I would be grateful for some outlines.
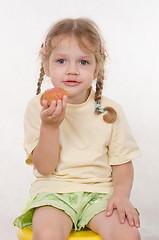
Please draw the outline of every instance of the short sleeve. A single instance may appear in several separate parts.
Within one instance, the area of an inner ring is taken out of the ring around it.
[[[117,112],[117,118],[116,122],[112,125],[112,133],[110,142],[108,146],[108,152],[109,164],[112,165],[119,165],[130,161],[137,157],[141,156],[141,153],[137,144],[133,136],[127,120],[125,115],[121,106],[119,104]]]
[[[32,152],[36,146],[38,142],[39,138],[41,122],[40,115],[41,108],[40,103],[39,97],[37,96],[36,96],[29,102],[25,113],[24,120],[24,150],[25,148],[27,158],[26,161],[27,164],[32,164]]]

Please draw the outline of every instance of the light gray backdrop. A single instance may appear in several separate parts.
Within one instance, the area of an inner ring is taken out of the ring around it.
[[[142,152],[142,157],[134,160],[135,174],[134,184],[131,198],[134,204],[139,210],[141,214],[141,234],[143,240],[155,240],[159,239],[159,200],[158,184],[159,182],[159,166],[158,145],[159,129],[158,125],[159,121],[159,66],[159,0],[62,0],[58,1],[52,0],[7,0],[0,3],[0,32],[1,36],[0,41],[0,79],[1,83],[0,104],[1,120],[0,129],[0,175],[1,179],[0,184],[0,238],[6,240],[16,240],[16,230],[12,224],[13,220],[19,213],[29,199],[29,189],[30,185],[33,180],[32,172],[32,168],[25,165],[25,154],[23,148],[23,117],[27,102],[35,94],[36,84],[39,72],[38,51],[47,30],[53,22],[65,17],[90,17],[98,24],[106,41],[108,50],[110,57],[107,66],[107,80],[104,91],[104,95],[106,95],[117,101],[123,106],[131,127]]]

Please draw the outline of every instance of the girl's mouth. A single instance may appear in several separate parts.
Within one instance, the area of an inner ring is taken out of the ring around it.
[[[80,84],[80,82],[73,80],[69,80],[62,82],[65,84],[63,85],[69,86],[73,86],[71,87],[76,86]]]

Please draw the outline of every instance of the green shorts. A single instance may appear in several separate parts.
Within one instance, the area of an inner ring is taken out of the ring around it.
[[[101,212],[106,210],[107,202],[111,195],[103,193],[80,192],[74,192],[72,193],[40,193],[36,195],[27,203],[26,207],[22,211],[22,215],[15,219],[14,224],[16,226],[20,228],[28,227],[32,227],[32,219],[35,209],[44,206],[50,206],[54,207],[63,211],[68,215],[69,215],[72,220],[73,224],[73,226],[72,230],[74,230],[75,231],[85,227],[92,218],[97,214]]]

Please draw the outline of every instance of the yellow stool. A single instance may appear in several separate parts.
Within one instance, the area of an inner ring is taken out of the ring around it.
[[[87,239],[94,240],[102,240],[102,239],[99,235],[95,233],[90,230],[80,230],[82,231],[70,233],[70,235],[68,240],[89,240]],[[18,229],[17,231],[17,235],[19,240],[32,240],[32,229],[31,227],[27,227],[23,229]]]

